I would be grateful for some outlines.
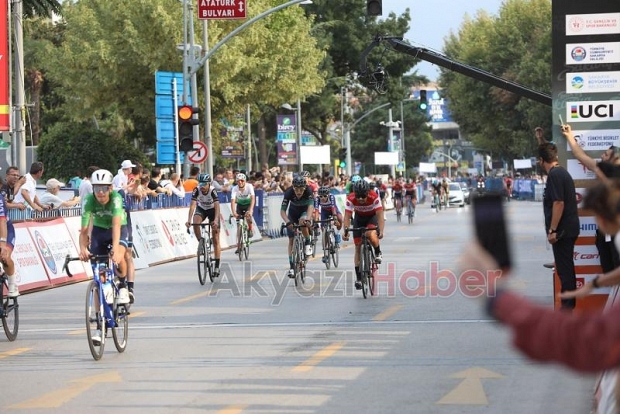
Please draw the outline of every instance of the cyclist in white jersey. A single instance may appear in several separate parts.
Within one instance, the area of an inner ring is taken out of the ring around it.
[[[198,176],[199,185],[192,192],[191,200],[188,213],[188,220],[185,225],[189,228],[191,224],[201,224],[207,217],[212,224],[212,233],[211,233],[214,250],[215,263],[214,270],[214,277],[218,277],[220,273],[220,262],[221,248],[219,238],[219,231],[220,205],[217,193],[215,189],[211,187],[212,179],[210,175],[205,173]],[[201,240],[201,233],[200,226],[195,225],[193,230],[197,240]]]
[[[233,188],[231,194],[231,208],[233,215],[237,219],[240,217],[245,217],[248,226],[249,238],[253,236],[252,216],[255,204],[255,194],[253,185],[247,182],[246,174],[240,173],[236,175],[236,184]],[[234,251],[236,255],[239,251]]]

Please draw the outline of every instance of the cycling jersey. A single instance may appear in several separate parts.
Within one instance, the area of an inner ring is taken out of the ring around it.
[[[416,185],[412,183],[413,184],[405,184],[404,186],[405,192],[405,196],[409,196],[413,198],[416,198]]]
[[[112,217],[121,217],[121,226],[127,225],[127,216],[123,204],[123,197],[116,191],[111,191],[108,203],[104,205],[98,202],[94,194],[88,194],[84,203],[81,219],[81,226],[86,228],[89,224],[92,217],[94,227],[99,227],[105,229],[112,229]]]
[[[401,184],[399,183],[394,183],[392,187],[392,193],[393,197],[401,197],[403,188]]]
[[[231,200],[236,200],[237,205],[249,207],[251,204],[251,197],[255,195],[254,188],[252,184],[246,183],[243,189],[241,189],[237,186],[233,187],[231,194]]]
[[[311,189],[312,193],[317,193],[318,191],[318,184],[312,181],[308,181],[307,183],[307,187]]]
[[[210,210],[215,208],[214,204],[219,201],[217,193],[215,189],[211,187],[210,191],[205,194],[202,193],[199,186],[192,191],[191,200],[196,202],[197,207],[203,210]]]
[[[376,192],[369,191],[367,198],[363,201],[361,201],[356,198],[355,193],[352,193],[347,196],[345,206],[345,210],[360,216],[374,216],[377,212],[382,210],[382,206],[380,198]]]
[[[324,220],[328,218],[328,215],[335,215],[339,214],[339,212],[336,201],[335,196],[331,193],[325,201],[320,197],[316,197],[314,201],[314,206],[315,210],[320,210],[321,215],[321,219]]]
[[[310,187],[306,187],[304,192],[300,198],[297,197],[294,191],[294,187],[290,187],[285,191],[284,196],[281,207],[281,210],[286,211],[289,207],[297,209],[301,207],[306,208],[310,205],[314,205],[314,197],[312,191]]]

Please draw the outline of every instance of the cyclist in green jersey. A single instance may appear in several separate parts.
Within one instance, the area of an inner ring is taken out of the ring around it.
[[[129,296],[126,284],[126,263],[124,258],[128,243],[127,217],[123,205],[123,197],[117,192],[112,190],[113,175],[106,170],[96,170],[91,177],[91,182],[93,186],[93,192],[85,197],[81,219],[81,227],[79,240],[80,246],[80,258],[84,261],[88,261],[91,255],[108,255],[108,246],[111,246],[112,259],[116,264],[120,279],[119,290],[119,303],[129,303]]]

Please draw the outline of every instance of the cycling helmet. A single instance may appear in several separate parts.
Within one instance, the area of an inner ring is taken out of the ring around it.
[[[359,180],[354,184],[353,189],[354,192],[356,197],[359,198],[367,197],[369,192],[370,188],[369,184],[365,181],[363,180]]]
[[[212,179],[210,175],[211,174],[205,173],[198,175],[198,180],[201,185],[207,184],[211,184],[212,183]]]
[[[325,186],[318,188],[318,195],[321,196],[326,196],[330,195],[331,192],[330,187]]]
[[[305,179],[301,176],[296,176],[293,180],[293,187],[299,188],[306,187],[307,185]]]
[[[93,185],[112,185],[113,181],[113,175],[108,170],[100,169],[101,170],[97,170],[92,174],[91,179],[92,186]]]
[[[300,173],[299,175],[304,178],[309,178],[311,175],[309,171],[305,170],[301,172]]]
[[[352,176],[350,181],[352,182],[350,183],[355,183],[361,180],[361,177],[358,175],[354,175],[355,176]]]
[[[240,180],[247,181],[247,178],[245,174],[241,173],[240,173],[236,175],[236,180],[238,181]]]

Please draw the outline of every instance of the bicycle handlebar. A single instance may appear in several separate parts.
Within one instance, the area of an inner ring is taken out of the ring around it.
[[[74,261],[81,261],[81,258],[76,256],[72,257],[68,254],[67,253],[63,266],[62,271],[66,273],[68,277],[73,277],[73,275],[70,271],[68,267],[69,262]],[[91,254],[89,257],[94,260],[98,262],[102,262],[105,260],[109,260],[111,256],[107,255],[95,255]]]

